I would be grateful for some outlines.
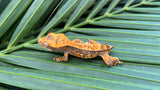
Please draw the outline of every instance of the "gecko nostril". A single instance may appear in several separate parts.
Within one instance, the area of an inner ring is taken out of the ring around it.
[[[39,40],[38,43],[41,47],[42,45],[42,44]]]

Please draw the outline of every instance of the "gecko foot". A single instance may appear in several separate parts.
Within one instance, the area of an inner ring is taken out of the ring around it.
[[[62,61],[66,61],[68,60],[64,58],[66,57],[55,57],[52,59],[58,62]]]
[[[112,61],[111,66],[115,66],[117,64],[122,64],[124,62],[118,61],[120,60],[116,57],[110,57]]]

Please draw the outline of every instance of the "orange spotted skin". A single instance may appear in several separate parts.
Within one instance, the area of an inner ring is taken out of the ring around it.
[[[49,49],[53,51],[59,52],[62,51],[64,52],[64,56],[62,57],[55,57],[54,59],[57,61],[67,61],[68,59],[68,54],[71,55],[81,58],[86,58],[84,59],[90,58],[94,58],[98,56],[101,56],[106,64],[109,66],[114,66],[119,63],[119,64],[123,64],[122,63],[118,58],[109,56],[109,54],[108,54],[113,48],[113,46],[109,45],[105,45],[101,44],[98,42],[92,40],[88,40],[88,42],[86,43],[78,39],[76,39],[72,41],[69,40],[64,34],[60,33],[61,34],[56,34],[52,32],[50,33],[45,37],[39,39],[38,41],[41,46],[45,48]]]

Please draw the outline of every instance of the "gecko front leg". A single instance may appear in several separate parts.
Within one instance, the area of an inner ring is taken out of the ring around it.
[[[54,60],[58,61],[56,62],[63,61],[68,61],[68,54],[71,53],[66,51],[65,50],[64,55],[63,57],[55,57]]]

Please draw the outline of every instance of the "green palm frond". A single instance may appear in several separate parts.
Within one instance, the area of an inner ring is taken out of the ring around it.
[[[87,90],[102,89],[125,90],[132,89],[145,90],[160,89],[160,40],[160,28],[159,19],[160,15],[159,11],[160,1],[156,0],[25,0],[0,0],[0,64],[0,83],[10,86],[17,86],[14,88],[36,89],[41,90],[48,89],[46,90],[61,89],[83,89]],[[60,53],[48,51],[37,44],[37,40],[41,37],[45,36],[48,32],[63,33],[71,40],[79,38],[84,41],[90,39],[95,40],[103,44],[109,44],[115,47],[109,55],[117,57],[125,64],[112,67],[108,67],[105,65],[100,57],[89,60],[80,59],[75,57],[69,57],[69,62],[54,62],[52,57],[64,55]],[[2,86],[0,89],[9,89]],[[7,4],[7,6],[1,5],[3,4]]]

